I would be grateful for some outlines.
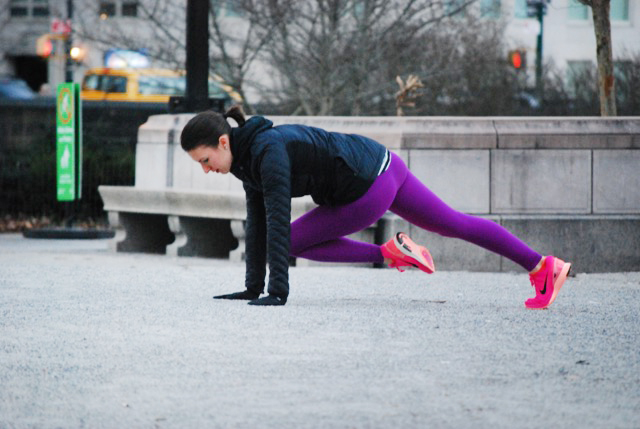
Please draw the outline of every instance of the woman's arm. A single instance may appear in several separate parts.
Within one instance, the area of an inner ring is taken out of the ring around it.
[[[261,159],[260,172],[263,191],[266,222],[267,251],[269,267],[269,279],[268,290],[269,294],[286,300],[289,292],[288,272],[289,262],[290,234],[291,204],[291,171],[289,157],[284,145],[276,144],[268,146]]]
[[[247,212],[247,216],[245,228],[246,232],[246,247],[245,252],[246,266],[245,287],[256,294],[257,298],[264,290],[266,270],[266,222],[264,198],[262,193],[244,184],[244,189],[246,194]]]

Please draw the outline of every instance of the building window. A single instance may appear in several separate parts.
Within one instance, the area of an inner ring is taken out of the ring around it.
[[[243,15],[242,11],[234,1],[226,1],[225,4],[225,12],[227,17],[240,17]]]
[[[122,11],[121,13],[123,17],[137,17],[138,15],[138,3],[136,2],[124,2],[122,5]]]
[[[452,16],[461,17],[465,16],[467,3],[465,0],[447,0],[444,4],[444,13],[447,15],[456,14]]]
[[[501,0],[480,0],[480,12],[482,17],[489,18],[499,18],[501,10]]]
[[[216,16],[221,17],[242,17],[244,14],[242,9],[237,5],[235,1],[229,0],[212,0],[211,5]]]
[[[515,18],[522,18],[520,19],[528,18],[527,8],[527,4],[526,0],[515,0],[514,5],[514,14]]]
[[[35,7],[32,9],[32,13],[34,17],[45,17],[49,16],[49,8],[47,7]]]
[[[611,0],[610,7],[610,17],[611,21],[629,21],[629,0]],[[569,0],[568,17],[569,20],[578,21],[584,21],[589,19],[589,7],[575,0]]]
[[[28,10],[28,2],[25,0],[10,0],[10,17],[26,17],[29,15]]]
[[[99,8],[99,15],[100,19],[107,19],[111,17],[114,17],[116,13],[116,4],[113,2],[101,2]]]
[[[610,17],[612,21],[629,21],[629,0],[611,0],[610,7]]]
[[[28,9],[27,7],[13,6],[10,9],[10,13],[11,17],[27,17],[28,15]]]
[[[139,2],[130,0],[128,1],[104,1],[100,3],[98,12],[100,19],[104,20],[118,16],[123,17],[138,17],[138,8]]]
[[[576,0],[570,0],[568,10],[568,19],[575,21],[583,21],[588,19],[589,15],[588,6],[581,3]]]
[[[48,17],[50,14],[49,9],[48,0],[10,0],[10,17]]]

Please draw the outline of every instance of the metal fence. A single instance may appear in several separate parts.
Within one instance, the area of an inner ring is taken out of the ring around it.
[[[83,102],[83,165],[82,198],[74,203],[61,203],[56,200],[55,104],[53,99],[40,99],[26,102],[0,102],[0,216],[46,216],[57,222],[72,214],[79,218],[90,219],[104,218],[103,205],[97,190],[99,185],[133,185],[135,177],[135,148],[138,127],[152,114],[166,113],[168,107],[163,104],[135,103]]]

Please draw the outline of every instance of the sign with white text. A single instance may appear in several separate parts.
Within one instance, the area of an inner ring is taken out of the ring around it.
[[[57,201],[72,201],[81,197],[81,170],[82,156],[80,88],[78,83],[64,83],[58,85],[56,95],[56,123],[57,183]]]

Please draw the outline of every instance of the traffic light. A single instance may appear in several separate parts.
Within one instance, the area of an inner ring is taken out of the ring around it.
[[[84,59],[86,55],[86,50],[83,46],[79,46],[78,45],[71,47],[71,48],[69,52],[69,56],[73,61],[77,63],[81,63]]]
[[[37,55],[44,58],[48,58],[52,55],[53,51],[53,44],[51,38],[49,34],[45,34],[38,38],[36,42],[36,51]]]
[[[517,71],[526,69],[526,51],[522,50],[513,50],[509,52],[508,60],[509,58],[509,64]]]

